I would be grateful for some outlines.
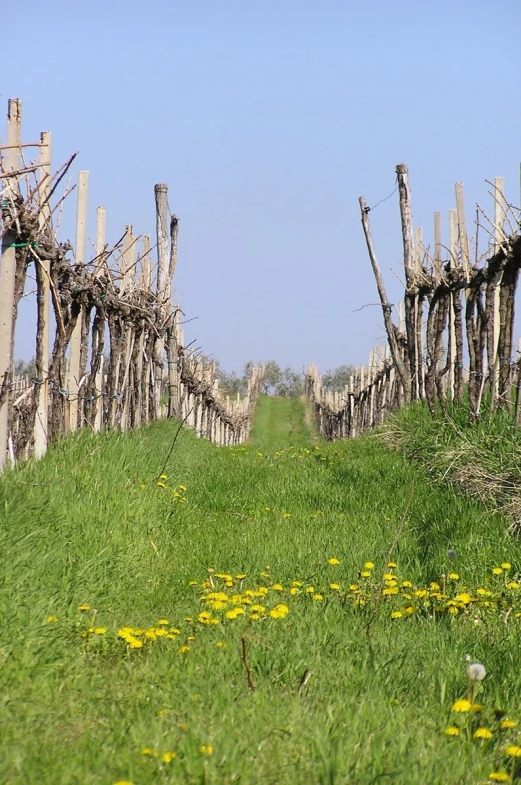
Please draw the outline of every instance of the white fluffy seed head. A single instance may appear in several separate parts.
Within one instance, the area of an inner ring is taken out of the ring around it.
[[[486,670],[484,666],[480,663],[471,663],[468,667],[467,671],[469,679],[473,681],[481,681],[485,678],[486,674]]]

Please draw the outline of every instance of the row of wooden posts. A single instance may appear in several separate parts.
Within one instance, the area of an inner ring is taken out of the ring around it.
[[[470,418],[477,420],[487,411],[503,409],[510,414],[517,425],[521,425],[521,343],[514,351],[515,299],[521,263],[520,209],[506,201],[504,177],[489,183],[492,200],[492,217],[478,204],[476,208],[475,232],[471,242],[468,235],[462,183],[455,184],[455,208],[449,211],[448,241],[443,243],[441,213],[434,215],[434,241],[431,246],[424,244],[422,228],[413,229],[410,188],[407,165],[399,164],[396,169],[402,232],[405,288],[403,301],[396,308],[388,299],[370,228],[369,215],[371,211],[363,196],[359,199],[362,226],[379,296],[387,339],[386,347],[372,351],[368,368],[359,368],[342,394],[326,390],[315,366],[308,368],[305,387],[321,432],[327,439],[354,436],[383,422],[390,413],[411,401],[426,401],[431,411],[446,410],[451,403],[468,405]]]
[[[180,416],[202,436],[223,445],[242,443],[248,436],[255,400],[262,381],[262,368],[254,368],[245,398],[231,401],[220,393],[214,367],[184,345],[181,309],[172,302],[172,284],[177,261],[178,218],[169,214],[166,184],[155,185],[157,263],[154,271],[150,235],[135,236],[131,224],[112,247],[106,243],[106,208],[97,207],[95,243],[90,253],[87,246],[87,226],[89,171],[80,171],[77,183],[56,194],[75,159],[74,155],[53,174],[51,166],[51,133],[43,132],[38,143],[22,143],[20,99],[9,99],[6,142],[0,146],[0,229],[2,242],[0,276],[0,472],[8,461],[45,454],[48,444],[64,434],[86,427],[98,432],[105,428],[131,429],[164,416]],[[20,299],[36,294],[35,375],[29,380],[15,380],[13,373],[14,335]],[[63,200],[76,188],[77,208],[75,246],[57,240]],[[35,293],[26,293],[29,278],[34,277]]]

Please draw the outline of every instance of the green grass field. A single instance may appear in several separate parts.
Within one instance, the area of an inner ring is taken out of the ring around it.
[[[159,477],[178,424],[165,420],[134,433],[79,434],[54,447],[41,462],[30,462],[0,479],[1,609],[0,783],[23,785],[141,785],[249,783],[336,785],[482,783],[515,778],[521,748],[514,722],[521,719],[519,648],[521,597],[517,600],[518,546],[506,533],[507,521],[468,498],[428,481],[425,472],[371,436],[348,442],[324,443],[307,429],[304,405],[299,400],[260,399],[250,445],[221,449],[182,430],[163,476]],[[486,666],[485,681],[468,682],[468,659]]]

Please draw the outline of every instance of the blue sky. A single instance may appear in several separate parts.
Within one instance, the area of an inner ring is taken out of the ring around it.
[[[42,129],[53,131],[53,164],[57,166],[79,149],[78,168],[90,170],[89,233],[94,238],[96,206],[106,205],[109,237],[116,240],[130,222],[138,233],[154,233],[154,183],[168,182],[170,207],[180,218],[179,259],[174,289],[190,322],[185,333],[226,368],[240,370],[248,359],[271,359],[299,369],[314,361],[322,371],[346,363],[364,363],[374,342],[383,338],[381,313],[376,307],[355,310],[378,299],[360,225],[358,197],[363,194],[371,206],[394,190],[396,163],[407,162],[411,179],[414,223],[423,226],[426,243],[432,239],[433,211],[442,210],[447,240],[447,210],[454,205],[454,182],[464,182],[470,231],[476,200],[492,209],[485,178],[505,175],[509,200],[519,205],[520,118],[519,87],[521,72],[519,0],[377,0],[373,2],[290,0],[168,0],[87,2],[21,0],[2,9],[0,101],[19,96],[23,102],[23,137],[34,142]],[[401,237],[396,195],[371,212],[376,248],[393,303],[400,299]],[[23,305],[16,342],[16,356],[33,355],[30,306]],[[73,237],[74,196],[64,219],[62,237]]]

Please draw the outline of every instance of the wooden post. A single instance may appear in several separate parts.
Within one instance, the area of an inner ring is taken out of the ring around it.
[[[78,425],[80,378],[80,361],[83,313],[80,312],[71,337],[71,343],[69,373],[67,386],[69,403],[69,430],[77,431]],[[87,225],[88,193],[89,172],[81,170],[78,177],[78,194],[77,209],[75,255],[76,266],[85,264],[86,256]]]
[[[15,229],[9,229],[2,237],[0,276],[0,473],[6,465],[9,434],[9,418],[11,406],[12,358],[14,331],[14,312],[16,251],[13,245],[16,238]],[[13,192],[17,187],[15,179],[4,175],[19,169],[21,136],[21,99],[9,99],[6,141],[7,148],[5,152],[3,183],[5,187],[10,185]],[[12,198],[9,192],[2,198],[2,212],[5,220],[14,214]]]
[[[98,205],[96,213],[96,243],[95,248],[97,260],[96,263],[95,276],[98,277],[103,274],[106,270],[105,258],[104,254],[106,247],[106,208]],[[99,356],[99,364],[95,379],[93,393],[96,397],[93,409],[94,413],[94,418],[93,427],[95,432],[100,432],[103,426],[104,392],[104,355]]]
[[[462,264],[467,282],[470,280],[470,253],[468,237],[467,233],[463,191],[463,183],[455,183],[455,185],[457,220],[459,233],[459,243],[461,251]]]
[[[96,213],[96,245],[95,249],[97,258],[95,274],[98,278],[105,270],[105,265],[104,252],[106,248],[106,208],[102,206],[98,206]]]
[[[154,416],[159,419],[160,413],[160,402],[161,398],[165,343],[164,338],[164,331],[166,315],[166,307],[169,297],[168,286],[169,260],[168,237],[168,206],[167,195],[168,189],[166,184],[156,184],[155,189],[156,213],[156,230],[158,263],[156,293],[158,301],[158,308],[159,322],[156,326],[159,334],[156,338],[154,346],[154,376],[155,380],[154,391]]]
[[[48,410],[49,388],[48,376],[49,366],[50,291],[50,262],[46,257],[36,262],[36,273],[38,294],[37,363],[38,386],[36,390],[37,404],[34,432],[34,451],[37,458],[43,456],[47,450],[48,432]],[[42,131],[40,142],[39,165],[39,200],[40,204],[39,223],[41,231],[51,233],[51,210],[49,199],[51,188],[51,133]]]
[[[435,283],[436,287],[440,284],[442,275],[442,245],[441,216],[441,212],[435,212],[434,217],[434,241],[435,245],[434,252],[434,261],[433,270]]]
[[[404,389],[406,400],[415,400],[419,398],[419,359],[417,354],[416,317],[417,308],[416,304],[417,298],[416,268],[415,264],[410,191],[408,177],[408,168],[404,163],[396,166],[396,172],[398,184],[402,230],[404,267],[406,282],[406,289],[404,298],[407,339],[407,350],[410,372],[410,389],[404,383]]]
[[[500,302],[502,271],[497,274],[494,283],[494,299],[492,333],[492,348],[493,356],[489,360],[489,369],[492,370],[491,389],[491,407],[495,408],[499,390],[499,355],[498,351],[500,331]],[[503,228],[506,210],[505,211],[504,191],[505,183],[503,177],[495,177],[494,225],[494,254],[498,253],[504,235]]]
[[[361,219],[369,255],[380,299],[388,341],[390,346],[392,355],[406,393],[407,400],[410,400],[411,388],[411,380],[409,370],[403,362],[402,359],[396,335],[396,329],[392,321],[392,306],[388,301],[386,292],[375,252],[369,224],[368,211],[364,197],[360,197],[359,201],[361,212]]]
[[[133,233],[133,225],[126,225],[123,241],[121,263],[121,274],[122,278],[121,287],[121,291],[127,292],[133,288],[132,284],[135,279],[136,245]]]
[[[455,376],[456,354],[456,341],[455,318],[454,300],[456,296],[460,296],[456,293],[451,293],[450,298],[448,325],[448,355],[450,359],[449,365],[448,382],[448,399],[453,402],[455,395]],[[450,255],[449,264],[451,269],[457,268],[457,237],[458,233],[457,220],[457,211],[454,209],[449,209],[449,249]]]

